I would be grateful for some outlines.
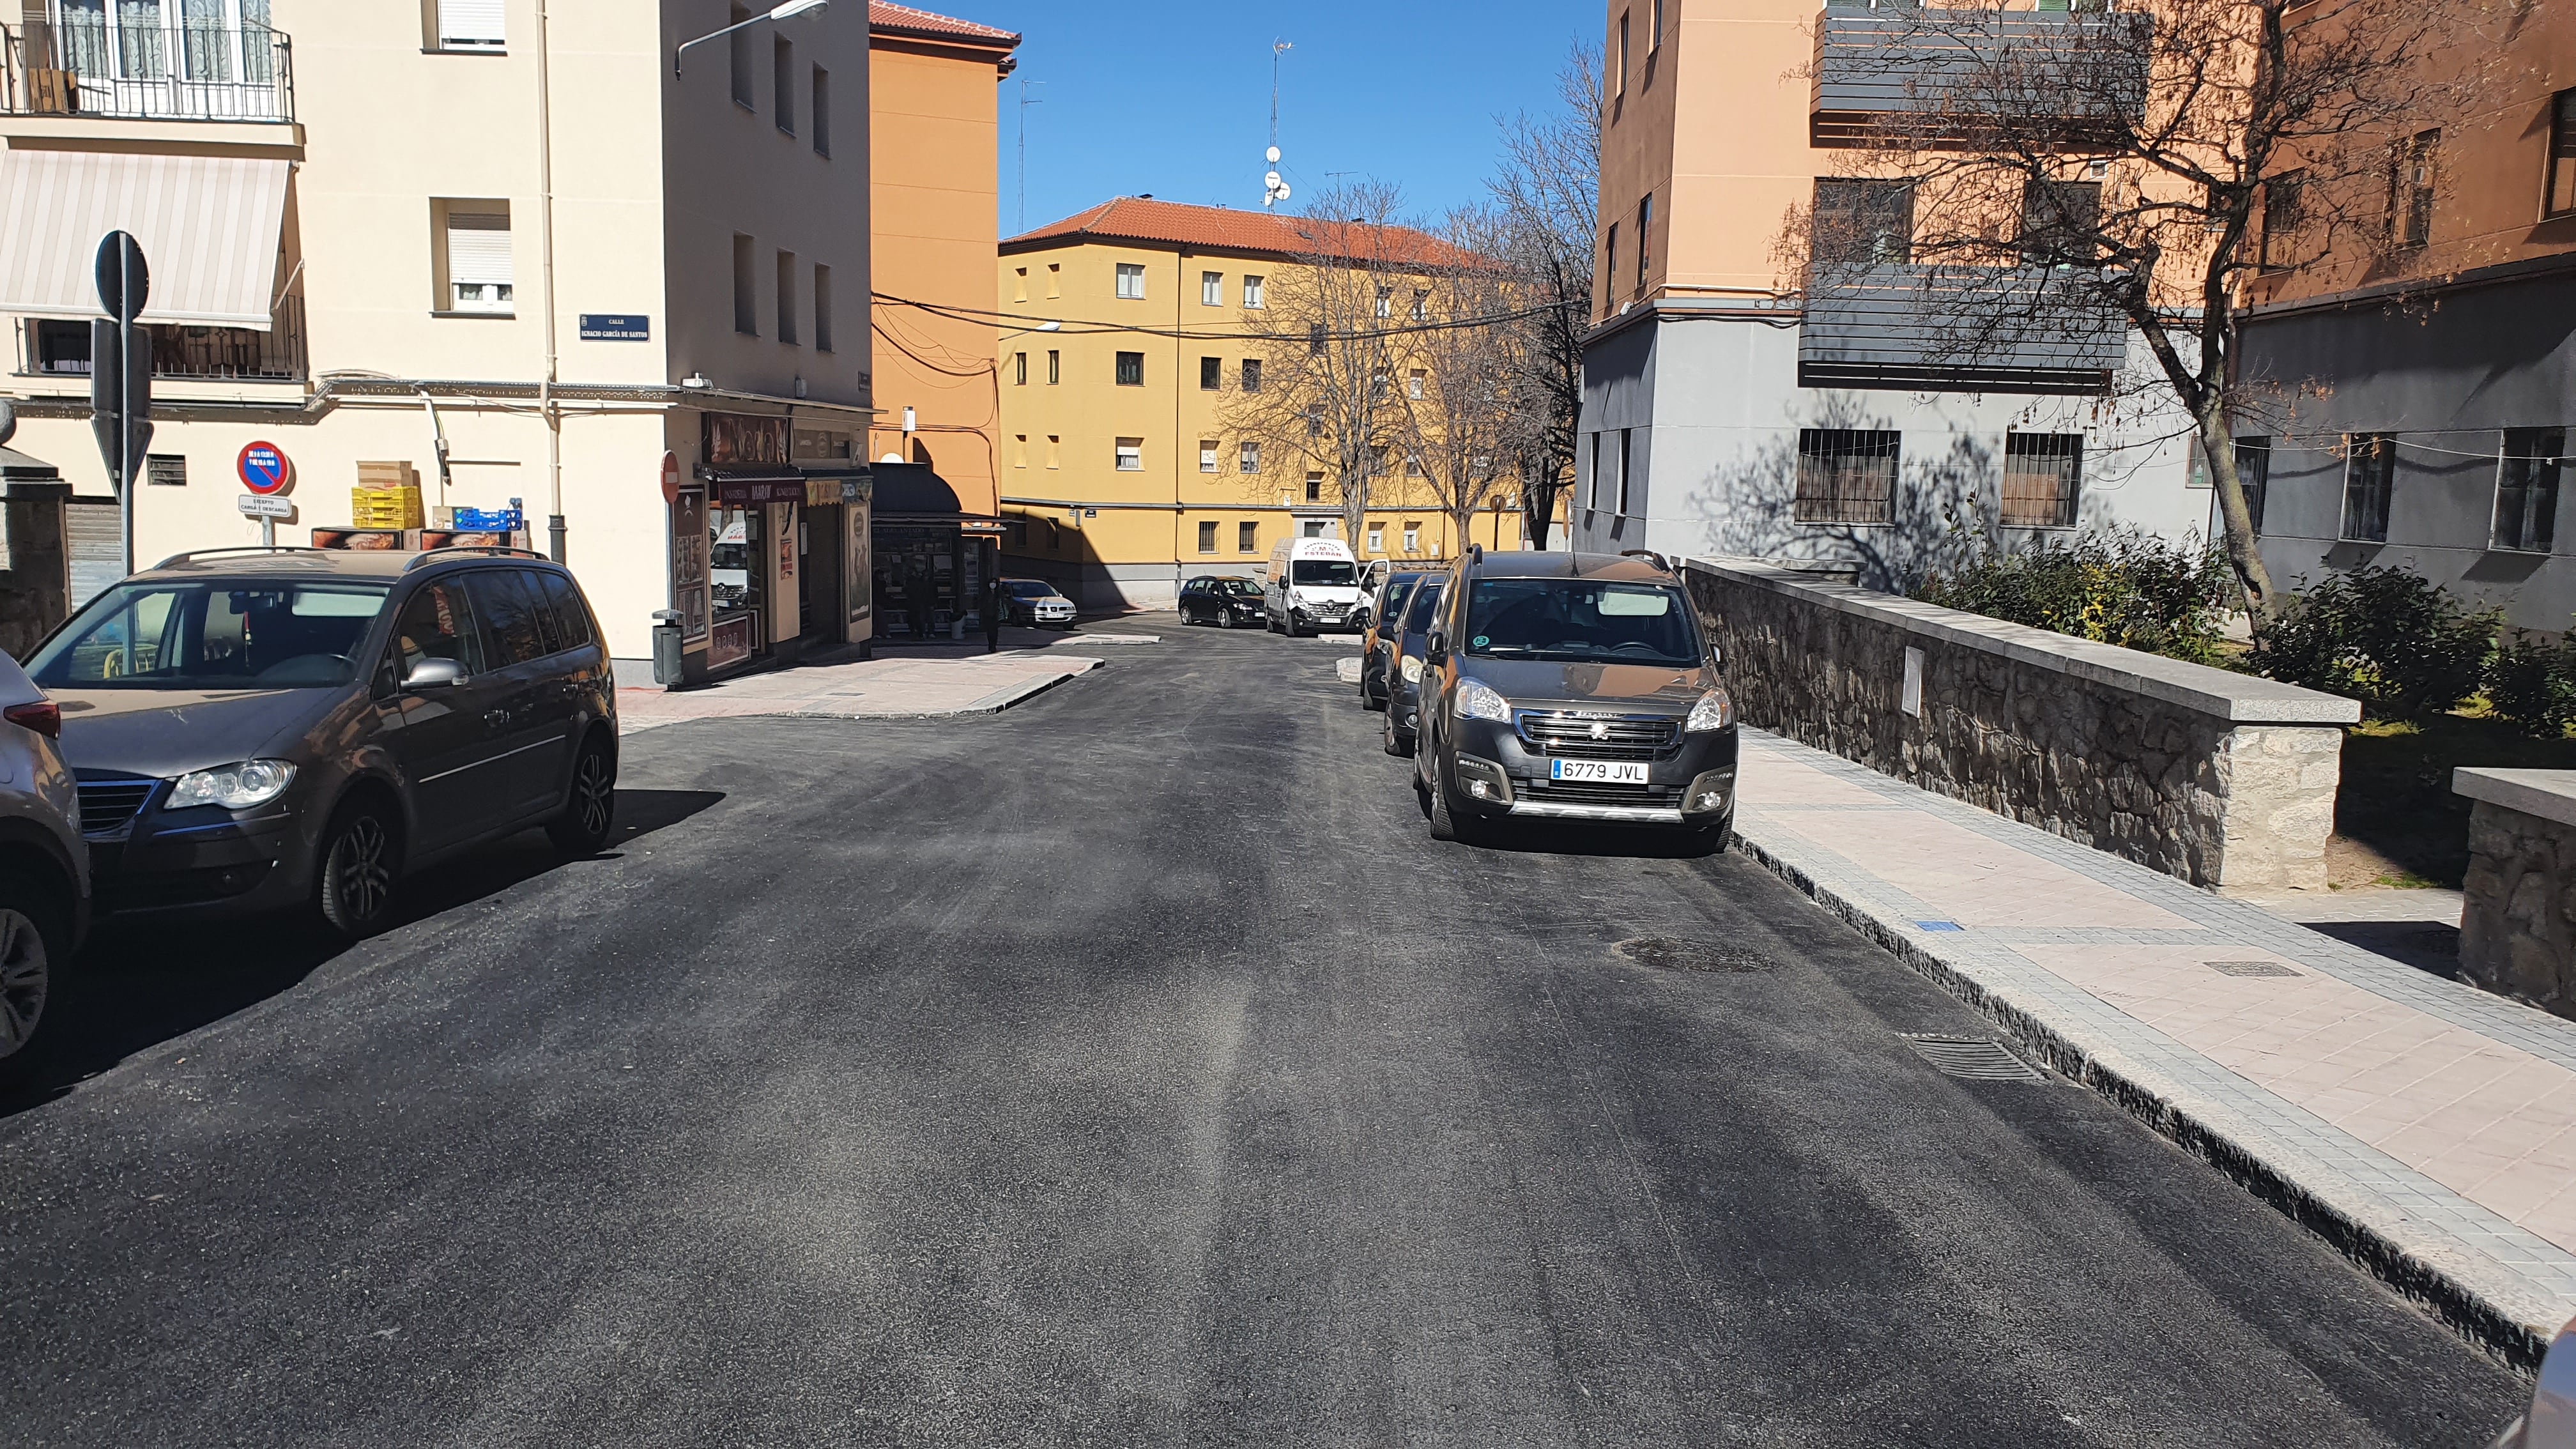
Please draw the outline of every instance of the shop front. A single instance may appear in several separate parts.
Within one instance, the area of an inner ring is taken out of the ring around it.
[[[873,590],[878,637],[923,642],[954,640],[981,628],[980,610],[984,587],[998,568],[998,546],[1003,526],[997,517],[964,513],[953,490],[928,464],[881,462],[874,465]]]
[[[866,465],[824,457],[809,468],[790,461],[790,418],[705,413],[702,459],[693,479],[673,490],[672,604],[682,635],[684,685],[793,662],[804,655],[868,642],[874,611],[869,590],[871,483]]]

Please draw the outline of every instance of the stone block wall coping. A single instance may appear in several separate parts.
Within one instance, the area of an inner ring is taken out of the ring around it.
[[[2561,824],[2576,825],[2576,771],[2502,768],[2460,767],[2454,771],[2454,792],[2473,800],[2485,802]]]
[[[2230,722],[2331,725],[2356,724],[2362,711],[2356,701],[2306,688],[2065,635],[1848,585],[1816,581],[1812,575],[1750,559],[1688,559],[1685,564],[1746,586],[1801,598],[1811,603],[2021,663],[2149,696]]]

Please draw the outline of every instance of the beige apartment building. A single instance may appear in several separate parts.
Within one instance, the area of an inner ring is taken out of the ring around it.
[[[497,0],[12,0],[0,123],[0,301],[17,349],[6,389],[22,419],[15,446],[58,466],[84,500],[78,583],[94,592],[116,569],[109,482],[89,427],[90,256],[107,230],[132,231],[151,261],[156,430],[134,506],[136,559],[260,541],[235,470],[247,444],[273,443],[294,465],[284,543],[347,526],[360,461],[412,463],[431,507],[522,508],[534,546],[559,551],[584,584],[630,684],[646,677],[657,613],[675,611],[693,678],[868,635],[866,438],[870,419],[869,16],[854,4],[676,49],[756,13],[728,0],[609,4]]]

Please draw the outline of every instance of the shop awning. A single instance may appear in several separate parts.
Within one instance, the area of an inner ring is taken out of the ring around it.
[[[150,270],[149,299],[143,321],[270,329],[289,165],[284,159],[158,155],[13,149],[0,153],[0,311],[57,318],[93,318],[101,315],[93,271],[99,242],[111,231],[125,230],[139,239]]]

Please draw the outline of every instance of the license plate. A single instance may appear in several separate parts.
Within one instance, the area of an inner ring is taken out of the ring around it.
[[[1643,762],[1627,762],[1559,759],[1551,761],[1551,778],[1559,781],[1642,786],[1648,784],[1648,765]]]

